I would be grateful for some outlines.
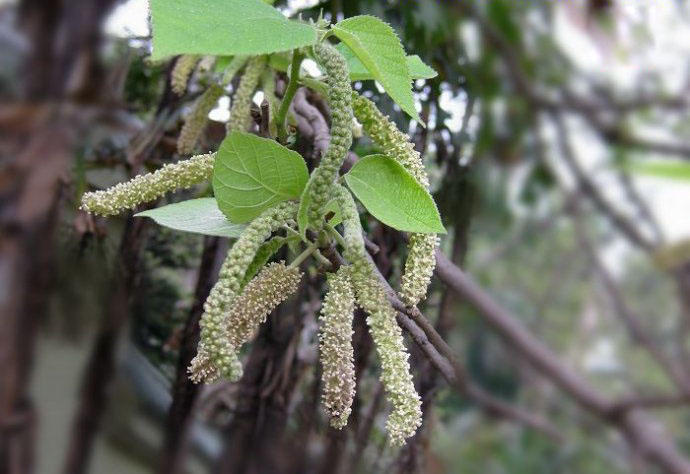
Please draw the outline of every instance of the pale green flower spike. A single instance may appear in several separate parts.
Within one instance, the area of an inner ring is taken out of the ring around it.
[[[210,55],[206,55],[201,58],[198,64],[197,69],[198,72],[203,73],[209,72],[214,66],[216,62],[216,56]]]
[[[232,98],[233,102],[230,112],[230,118],[227,124],[227,131],[247,131],[250,125],[250,111],[253,95],[265,66],[267,61],[265,56],[258,56],[250,59],[247,63],[244,73],[241,78],[237,89]]]
[[[289,268],[282,262],[267,265],[248,283],[234,302],[228,318],[228,334],[231,344],[238,349],[254,337],[261,323],[265,322],[268,315],[284,301],[296,292],[302,277],[302,273],[297,267]]]
[[[421,400],[415,389],[408,360],[409,355],[404,345],[402,332],[396,321],[396,313],[387,298],[385,291],[377,277],[371,263],[366,257],[366,251],[362,236],[362,231],[356,206],[350,193],[342,187],[338,187],[338,200],[343,218],[345,247],[345,256],[351,263],[351,281],[355,290],[357,303],[368,313],[367,322],[381,362],[381,379],[392,408],[386,424],[392,445],[402,445],[405,439],[413,435],[422,422]]]
[[[319,166],[313,171],[307,186],[309,191],[311,200],[308,210],[308,218],[317,231],[323,229],[325,207],[332,194],[333,185],[337,178],[339,170],[352,143],[352,130],[351,125],[353,120],[351,104],[351,89],[348,69],[346,60],[334,47],[327,43],[323,43],[313,47],[315,56],[319,64],[325,70],[328,86],[328,101],[331,112],[331,135],[328,148],[321,160]]]
[[[213,84],[201,95],[194,105],[193,109],[185,121],[178,138],[177,146],[179,154],[189,154],[193,152],[194,148],[208,121],[208,115],[224,92],[223,88],[216,84]]]
[[[241,69],[243,68],[248,61],[250,57],[243,55],[237,55],[232,58],[227,66],[223,72],[222,85],[225,86],[229,85],[230,83]]]
[[[200,61],[201,57],[197,55],[181,55],[176,61],[171,74],[171,86],[174,93],[181,97],[185,93],[189,79],[195,69],[198,62]]]
[[[330,423],[334,428],[341,429],[346,425],[350,414],[355,393],[355,381],[354,352],[352,343],[353,331],[353,317],[355,306],[354,291],[350,283],[349,267],[343,266],[336,273],[328,275],[328,284],[329,288],[324,299],[320,317],[319,344],[323,386],[322,400],[331,418]]]
[[[82,196],[81,208],[86,211],[105,216],[115,215],[127,209],[132,209],[145,202],[151,201],[171,191],[190,187],[200,182],[211,178],[213,170],[214,153],[196,156],[174,164],[167,164],[155,172],[140,175],[127,182],[120,183],[106,190],[88,193]]]
[[[221,268],[218,280],[212,289],[204,305],[204,313],[200,320],[201,334],[197,355],[189,367],[190,379],[195,382],[211,382],[221,377],[225,377],[232,381],[238,380],[242,374],[242,368],[237,357],[237,348],[232,343],[229,316],[232,305],[240,290],[242,280],[258,249],[271,234],[285,225],[295,226],[294,220],[297,209],[296,202],[282,202],[264,212],[250,223],[230,250]]]
[[[353,91],[353,112],[358,121],[362,124],[364,131],[381,150],[385,154],[395,159],[428,190],[429,182],[421,156],[415,149],[408,136],[397,129],[396,125],[380,112],[373,102]],[[438,237],[434,234],[419,234],[410,234],[409,253],[402,278],[400,294],[405,303],[410,306],[414,306],[425,297],[436,264],[434,254],[439,242]]]

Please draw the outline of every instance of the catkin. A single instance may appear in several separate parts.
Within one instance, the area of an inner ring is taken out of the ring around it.
[[[289,268],[282,262],[268,264],[248,283],[234,302],[228,318],[228,336],[232,345],[238,349],[244,344],[253,338],[259,327],[266,319],[268,315],[284,301],[296,292],[302,277],[302,273],[297,267]]]
[[[310,199],[307,211],[308,219],[316,231],[323,229],[324,221],[325,207],[331,196],[334,183],[338,176],[338,172],[347,153],[352,143],[352,124],[353,120],[351,102],[351,89],[347,64],[343,56],[330,44],[324,43],[314,46],[314,53],[317,60],[326,73],[328,87],[328,101],[331,112],[331,135],[328,147],[319,165],[312,173],[307,185]]]
[[[355,306],[355,298],[353,289],[350,283],[349,267],[343,266],[336,273],[327,275],[329,288],[325,296],[320,316],[319,345],[323,386],[322,401],[331,418],[330,423],[334,428],[340,429],[346,425],[350,414],[355,393],[355,381],[354,352],[352,343],[353,331],[353,317]]]
[[[223,88],[216,84],[213,84],[201,95],[194,105],[193,109],[185,121],[178,138],[177,146],[179,154],[188,154],[193,152],[194,148],[208,121],[208,115],[223,94]]]
[[[343,218],[345,247],[345,256],[351,264],[352,283],[354,287],[357,302],[368,314],[367,323],[381,363],[381,380],[392,408],[386,424],[391,443],[395,445],[402,445],[405,439],[413,435],[422,422],[421,401],[415,389],[408,360],[409,355],[404,345],[402,332],[396,321],[396,313],[387,298],[385,291],[377,277],[371,261],[366,257],[366,251],[363,240],[361,226],[353,198],[344,188],[339,187],[337,196]]]
[[[397,129],[396,125],[380,112],[373,102],[352,91],[353,111],[356,118],[362,125],[365,132],[380,149],[385,154],[397,160],[423,186],[428,190],[429,182],[421,156],[415,149],[408,136]],[[407,305],[414,306],[426,296],[427,289],[435,267],[435,251],[438,246],[439,240],[435,233],[413,233],[410,235],[409,252],[402,278],[400,295]]]
[[[86,193],[82,196],[81,208],[86,211],[105,216],[115,215],[127,209],[133,209],[140,204],[150,201],[162,196],[167,192],[190,187],[202,181],[210,179],[213,169],[214,154],[204,154],[173,164],[167,164],[155,172],[139,175],[127,182],[120,183],[106,190]]]
[[[253,95],[258,83],[266,63],[266,56],[258,56],[249,59],[239,83],[237,90],[233,96],[233,101],[227,126],[228,132],[233,131],[247,131],[251,122],[250,111]]]
[[[171,74],[171,85],[173,92],[179,96],[183,95],[185,93],[189,79],[195,69],[197,64],[201,58],[197,55],[181,55],[176,61]]]
[[[230,327],[229,312],[236,297],[240,290],[242,280],[258,249],[271,234],[285,224],[293,225],[297,204],[293,202],[282,202],[264,212],[250,223],[228,253],[219,273],[219,277],[204,305],[204,313],[200,320],[201,334],[197,355],[189,367],[190,379],[197,383],[202,381],[211,382],[220,377],[225,377],[232,381],[239,379],[243,371],[237,357],[237,348],[232,343],[230,335],[232,331]]]

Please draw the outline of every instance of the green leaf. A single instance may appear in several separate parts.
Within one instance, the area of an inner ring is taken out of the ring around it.
[[[298,228],[302,237],[306,237],[306,231],[309,225],[307,212],[311,200],[309,190],[309,185],[308,183],[302,194],[297,217]],[[336,226],[342,222],[342,217],[340,207],[335,197],[325,204],[325,214],[328,215],[330,213],[334,214],[327,221],[331,226]]]
[[[372,16],[357,16],[342,21],[333,26],[332,30],[337,37],[347,45],[391,97],[406,113],[419,122],[423,124],[416,110],[411,88],[411,79],[404,49],[393,29],[388,25],[377,18]]]
[[[246,226],[230,222],[219,209],[215,198],[200,198],[167,205],[137,213],[136,217],[150,217],[158,224],[175,230],[223,237],[238,238]]]
[[[297,21],[289,20],[276,9],[260,0],[151,0],[151,10],[153,29],[153,60],[178,54],[229,55],[259,55],[288,50],[314,44],[318,41],[316,29],[311,25]]]
[[[384,155],[370,155],[359,160],[345,176],[346,182],[355,195],[373,216],[388,226],[404,231],[423,233],[445,233],[438,210],[430,194],[397,162],[393,159]]]
[[[351,81],[358,81],[371,80],[375,79],[372,73],[365,67],[352,50],[343,43],[339,43],[336,47],[347,60]],[[437,76],[437,72],[432,68],[427,65],[420,59],[418,55],[409,55],[405,57],[411,79],[429,79]]]
[[[638,174],[662,178],[684,181],[690,180],[690,163],[679,161],[646,161],[644,162],[638,162],[630,164],[629,168],[631,172]]]
[[[243,223],[251,220],[267,209],[280,202],[298,198],[306,184],[308,177],[307,167],[302,157],[297,153],[288,149],[272,140],[259,137],[251,134],[233,131],[222,143],[216,155],[212,182],[215,195],[220,209],[232,222]]]

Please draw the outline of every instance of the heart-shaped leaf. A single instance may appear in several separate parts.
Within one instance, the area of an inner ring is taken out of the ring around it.
[[[353,51],[344,43],[339,43],[336,47],[343,55],[347,61],[351,81],[358,81],[371,80],[375,79],[373,75],[357,57]],[[418,79],[429,79],[437,76],[437,72],[432,68],[424,63],[418,55],[407,55],[406,60],[409,74],[413,80]]]
[[[215,198],[200,198],[167,205],[137,213],[136,217],[150,217],[160,225],[176,230],[220,237],[238,238],[246,226],[230,222],[223,214],[218,207]]]
[[[438,210],[431,196],[403,166],[391,158],[384,155],[370,155],[359,160],[345,176],[346,182],[355,195],[371,214],[385,224],[398,230],[421,233],[445,233]]]
[[[233,131],[222,143],[216,155],[212,182],[215,195],[220,209],[232,222],[241,223],[249,221],[277,203],[299,197],[308,179],[307,168],[302,156],[272,140],[241,132]]]
[[[419,122],[423,124],[416,110],[411,88],[411,79],[403,46],[393,29],[387,24],[372,16],[357,16],[342,21],[333,26],[333,31],[336,36],[347,45],[391,97],[406,113]]]
[[[313,26],[302,22],[289,20],[277,10],[261,0],[151,0],[151,10],[153,29],[153,58],[158,59],[178,54],[227,55],[257,55],[289,50],[300,47],[315,44],[317,40],[317,32]]]

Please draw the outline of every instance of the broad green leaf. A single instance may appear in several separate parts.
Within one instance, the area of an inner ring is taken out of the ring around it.
[[[283,72],[287,72],[289,68],[291,60],[291,55],[287,53],[276,53],[270,55],[269,60],[269,64],[272,68]]]
[[[339,43],[336,47],[347,60],[351,81],[357,81],[371,80],[375,79],[372,73],[365,67],[352,50],[343,43]],[[429,79],[437,76],[437,72],[432,68],[427,65],[420,59],[418,55],[409,55],[405,57],[411,79]]]
[[[231,55],[257,55],[289,50],[300,47],[315,44],[317,40],[316,30],[312,25],[288,19],[273,7],[260,0],[151,0],[151,10],[153,29],[153,60],[178,54]]]
[[[630,165],[629,166],[630,171],[637,174],[683,181],[690,181],[690,163],[679,161],[647,161],[643,162],[637,162]]]
[[[356,16],[342,21],[333,26],[333,33],[352,50],[358,58],[391,97],[402,109],[418,122],[423,123],[416,110],[411,88],[411,79],[404,49],[393,29],[388,25],[377,18],[370,16]]]
[[[251,134],[233,131],[222,143],[216,154],[212,184],[220,210],[233,222],[242,223],[251,220],[276,203],[300,197],[308,178],[307,167],[302,157],[297,153],[288,149],[272,140],[259,137]]]
[[[137,217],[150,217],[160,225],[176,230],[223,237],[238,238],[246,226],[230,222],[219,209],[215,198],[200,198],[167,205],[137,213]]]
[[[373,216],[388,226],[404,231],[423,233],[445,233],[438,210],[430,194],[417,182],[415,178],[393,159],[384,155],[370,155],[357,162],[345,176],[346,182],[355,195]]]
[[[336,226],[343,222],[341,210],[339,205],[337,199],[333,198],[327,203],[325,208],[327,217],[331,212],[332,214],[327,221],[331,226]]]

